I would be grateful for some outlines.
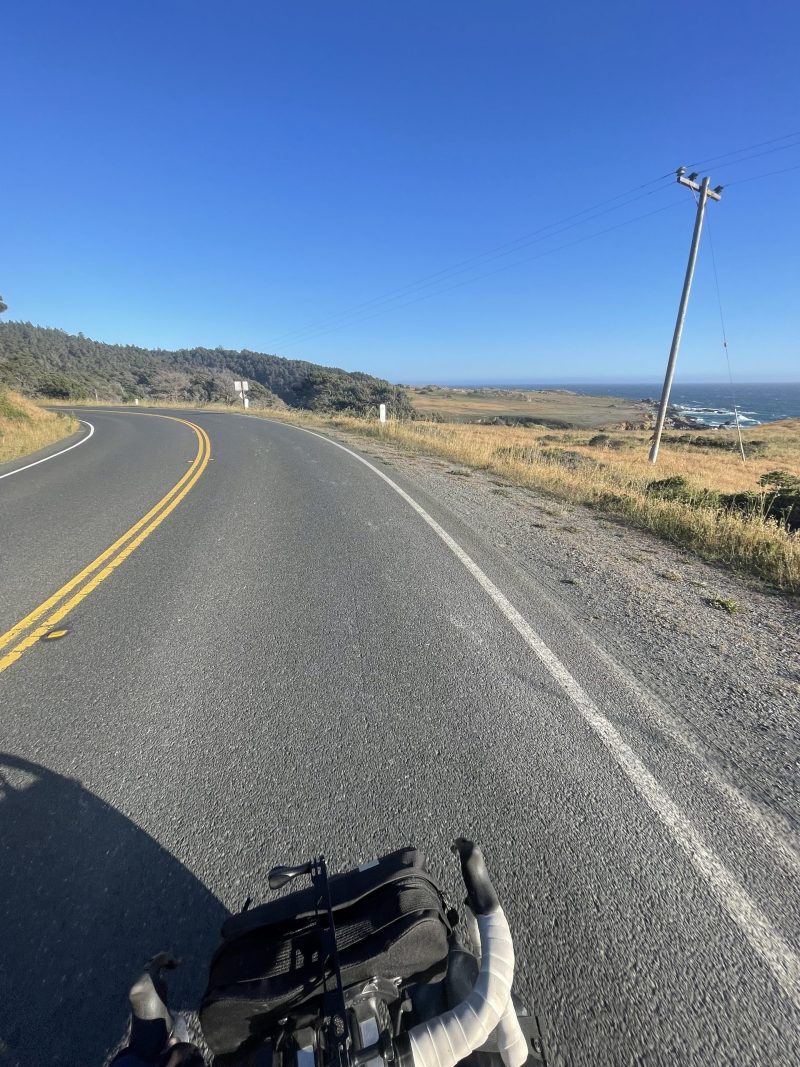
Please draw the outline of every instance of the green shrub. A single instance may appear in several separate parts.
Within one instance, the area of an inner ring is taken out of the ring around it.
[[[60,373],[53,373],[39,378],[37,389],[39,394],[47,398],[62,400],[80,399],[87,396],[88,391],[84,385],[75,379]]]
[[[684,475],[675,475],[666,478],[649,482],[645,487],[648,495],[655,496],[661,499],[677,501],[690,506],[714,508],[720,506],[720,496],[718,492],[709,489],[695,487]]]
[[[680,447],[720,450],[738,454],[739,448],[738,439],[721,432],[716,435],[665,434],[662,443]],[[767,443],[763,440],[744,440],[745,453],[749,457],[755,457],[763,454],[767,448]]]
[[[654,480],[646,484],[646,490],[649,494],[658,496],[664,499],[685,499],[689,496],[691,489],[690,482],[682,475],[674,475],[664,479]]]
[[[706,603],[715,609],[723,611],[730,615],[736,614],[739,610],[739,605],[731,599],[718,597],[710,597],[706,599]]]
[[[413,418],[414,409],[406,392],[386,381],[358,372],[349,373],[323,370],[312,370],[295,390],[300,406],[312,411],[346,413],[362,416],[378,414],[379,405],[385,402],[388,415],[395,417]]]
[[[766,518],[772,518],[791,530],[800,530],[800,478],[786,471],[771,471],[761,476],[758,483],[764,487],[764,492],[750,491],[728,494],[721,497],[722,506],[731,511],[737,511],[747,514],[759,514]]]
[[[770,491],[796,493],[800,492],[800,476],[791,472],[784,470],[775,470],[763,474],[759,479],[759,485]]]

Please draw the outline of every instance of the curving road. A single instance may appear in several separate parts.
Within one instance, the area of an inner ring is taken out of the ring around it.
[[[0,653],[0,844],[0,1066],[97,1064],[123,1027],[126,983],[147,956],[166,946],[183,956],[175,1000],[188,1005],[202,987],[205,966],[223,916],[262,891],[266,868],[323,850],[339,867],[414,840],[456,895],[448,842],[463,831],[483,842],[516,938],[519,988],[536,1007],[553,1064],[792,1064],[800,1058],[799,894],[797,842],[710,771],[666,726],[660,701],[599,648],[581,620],[567,620],[502,551],[411,481],[297,427],[222,414],[187,412],[183,421],[140,413],[93,410],[81,414],[95,428],[91,441],[0,482],[0,634],[29,617]],[[127,533],[126,540],[72,586],[70,582]],[[76,604],[52,625],[47,621],[75,596]]]

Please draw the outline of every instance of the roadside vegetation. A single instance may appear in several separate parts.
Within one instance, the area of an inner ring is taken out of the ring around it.
[[[667,433],[655,468],[647,460],[649,433],[633,431],[612,431],[599,435],[586,431],[395,420],[386,422],[344,417],[312,418],[284,412],[282,418],[390,441],[409,451],[439,456],[463,469],[482,469],[509,483],[527,487],[590,506],[743,573],[755,575],[786,591],[800,594],[800,419],[760,426],[744,432],[747,463],[742,462],[733,436],[722,430],[703,435],[688,431]]]
[[[65,413],[53,413],[43,410],[26,398],[12,391],[0,389],[0,464],[29,454],[67,437],[78,429],[78,420]]]
[[[101,343],[90,338],[22,322],[0,323],[0,385],[33,397],[59,402],[96,400],[108,403],[161,402],[180,404],[235,404],[237,400],[233,385],[235,379],[248,379],[251,405],[265,408],[285,406],[314,411],[365,414],[384,402],[392,416],[411,417],[414,412],[406,390],[374,376],[246,350],[196,348],[171,351]]]

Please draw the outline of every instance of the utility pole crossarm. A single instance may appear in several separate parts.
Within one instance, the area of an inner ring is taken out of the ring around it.
[[[676,174],[678,183],[683,185],[691,189],[695,192],[700,192],[703,186],[695,181],[698,176],[697,172],[692,173],[687,178],[685,175],[686,168],[682,167],[677,170]],[[707,191],[707,196],[712,199],[719,201],[724,187],[721,185]]]

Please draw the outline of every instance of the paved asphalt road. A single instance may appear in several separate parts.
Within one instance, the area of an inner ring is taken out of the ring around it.
[[[97,1064],[124,1026],[126,985],[146,957],[167,946],[183,957],[174,1000],[182,1007],[198,994],[221,919],[249,896],[262,896],[266,868],[323,850],[340,867],[413,840],[428,853],[433,868],[458,892],[448,842],[464,831],[483,843],[516,938],[519,988],[539,1012],[553,1064],[788,1064],[799,1062],[798,853],[776,830],[709,777],[706,768],[665,732],[646,692],[621,683],[612,660],[600,655],[583,623],[569,626],[503,556],[410,482],[402,483],[430,520],[355,456],[298,428],[228,414],[185,413],[211,437],[212,457],[195,485],[156,529],[63,619],[64,638],[34,642],[0,677],[0,1066]],[[6,630],[46,600],[149,511],[193,467],[199,436],[187,425],[145,413],[83,412],[96,431],[83,446],[0,482],[0,631]],[[432,523],[437,521],[470,558],[460,558]]]

